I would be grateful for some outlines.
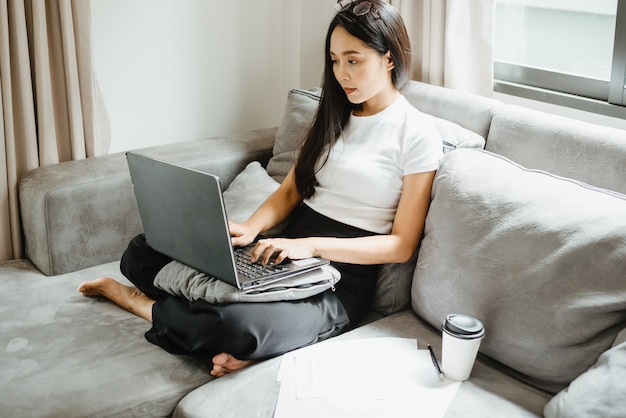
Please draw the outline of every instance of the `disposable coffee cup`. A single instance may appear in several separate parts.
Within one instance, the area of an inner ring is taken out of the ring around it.
[[[481,341],[485,334],[483,323],[475,318],[467,315],[453,314],[448,314],[442,325],[442,370],[446,378],[457,381],[463,381],[468,379],[471,373],[478,351]]]

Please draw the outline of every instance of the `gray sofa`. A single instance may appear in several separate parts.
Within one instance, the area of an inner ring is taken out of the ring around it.
[[[362,326],[333,340],[379,337],[415,337],[421,349],[430,344],[441,354],[440,324],[447,313],[467,313],[482,319],[487,331],[471,379],[462,384],[447,412],[446,417],[626,416],[626,389],[622,382],[626,363],[626,277],[626,132],[561,118],[442,88],[412,81],[405,94],[419,110],[435,116],[447,150],[435,181],[423,242],[412,262],[383,267],[371,316]],[[55,417],[86,416],[267,417],[273,414],[279,388],[276,376],[281,358],[269,359],[214,381],[209,374],[210,359],[171,355],[143,339],[148,323],[102,299],[82,297],[75,289],[82,281],[104,275],[126,282],[119,272],[118,261],[128,241],[142,229],[123,153],[40,168],[21,178],[20,197],[27,258],[0,263],[0,416]],[[293,159],[294,140],[303,134],[317,102],[316,91],[291,91],[281,126],[236,135],[144,149],[145,153],[218,174],[223,182],[230,218],[244,218],[276,185]],[[372,359],[372,375],[378,367],[401,367],[388,358]]]

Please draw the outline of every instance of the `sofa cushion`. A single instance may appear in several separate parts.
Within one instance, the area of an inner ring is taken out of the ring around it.
[[[235,177],[223,194],[225,206],[229,220],[236,222],[242,222],[248,219],[261,204],[279,187],[279,183],[269,176],[267,172],[258,161],[253,161],[247,165],[245,169]]]
[[[84,281],[107,275],[126,285],[131,285],[120,273],[119,262],[113,262],[47,279],[26,259],[0,263],[0,277],[2,281],[0,300],[2,319],[0,326],[0,415],[6,417],[165,417],[170,415],[181,398],[197,387],[213,379],[209,373],[211,365],[210,359],[172,354],[146,341],[143,335],[151,327],[148,322],[99,297],[84,297],[75,289]]]
[[[556,116],[514,105],[503,106],[495,113],[487,141],[486,149],[506,157],[528,168],[543,170],[562,176],[579,180],[592,185],[626,194],[626,131],[592,124],[564,117]]]
[[[602,354],[594,366],[574,380],[568,387],[560,392],[548,402],[544,409],[544,417],[549,418],[558,418],[562,417],[577,418],[597,417],[610,418],[620,418],[626,416],[626,386],[623,381],[626,374],[626,331],[622,331],[623,337],[610,349]]]
[[[288,94],[287,101],[281,121],[279,125],[274,144],[273,155],[269,161],[267,167],[268,174],[280,183],[286,176],[291,168],[294,164],[297,157],[297,153],[312,122],[319,103],[321,89],[304,90],[296,89],[292,89]]]
[[[447,313],[472,314],[482,320],[486,328],[486,336],[481,346],[481,352],[519,372],[522,377],[547,390],[557,392],[590,367],[613,342],[619,326],[626,322],[626,216],[626,196],[542,172],[525,169],[500,156],[479,150],[458,150],[444,155],[433,186],[433,198],[426,222],[425,236],[420,249],[412,290],[412,308],[421,316],[438,328]]]
[[[497,100],[443,87],[415,81],[411,81],[402,92],[410,103],[419,110],[430,115],[448,120],[478,134],[481,138],[487,138],[490,128],[493,113],[503,104]]]

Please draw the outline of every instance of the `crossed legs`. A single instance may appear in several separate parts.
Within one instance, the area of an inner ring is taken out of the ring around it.
[[[328,291],[306,299],[268,303],[251,303],[216,305],[200,300],[189,301],[182,298],[175,297],[154,286],[154,279],[164,266],[171,262],[171,258],[157,252],[148,245],[143,234],[132,239],[120,262],[120,271],[135,286],[126,286],[109,277],[98,278],[81,284],[77,290],[84,295],[91,297],[105,297],[126,310],[152,323],[152,327],[145,335],[147,340],[169,352],[177,354],[211,354],[213,363],[211,374],[216,378],[250,365],[251,361],[238,359],[230,353],[248,359],[268,358],[339,334],[350,328],[350,319],[336,292]],[[343,268],[342,276],[348,277],[351,273]]]

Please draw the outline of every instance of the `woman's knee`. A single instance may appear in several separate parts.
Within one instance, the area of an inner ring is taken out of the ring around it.
[[[167,293],[154,287],[153,282],[156,275],[165,265],[172,261],[170,258],[156,251],[149,246],[143,234],[139,234],[130,241],[120,261],[120,269],[123,275],[127,278],[141,290],[153,299],[159,299],[167,296]]]
[[[131,276],[134,276],[133,272],[135,269],[139,261],[143,258],[141,253],[145,251],[144,247],[146,247],[147,243],[145,239],[145,235],[143,233],[132,238],[122,256],[120,263],[120,269],[122,273],[125,276],[130,279]]]

